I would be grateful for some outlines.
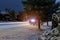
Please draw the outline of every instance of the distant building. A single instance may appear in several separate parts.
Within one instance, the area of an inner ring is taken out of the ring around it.
[[[2,21],[6,21],[10,20],[10,16],[8,12],[4,11],[0,11],[0,20]]]
[[[7,14],[9,13],[5,11],[1,11],[1,14]]]
[[[19,21],[23,21],[23,17],[24,13],[23,12],[19,12],[19,14],[17,16],[17,20]]]
[[[9,12],[5,11],[0,11],[0,21],[15,21],[11,18],[11,14],[10,16]],[[22,12],[16,13],[17,15],[17,16],[15,20],[19,21],[23,21],[23,19],[24,15],[23,17],[24,13]]]

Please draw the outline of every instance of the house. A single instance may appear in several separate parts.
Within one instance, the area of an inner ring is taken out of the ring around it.
[[[14,21],[11,16],[12,15],[14,19],[15,14],[14,16],[13,14],[10,14],[6,11],[0,11],[0,20],[3,21]],[[24,16],[23,12],[18,12],[20,13],[16,13],[17,16],[15,20],[18,21],[23,21],[23,14]]]
[[[6,21],[10,20],[10,14],[9,16],[8,12],[5,11],[1,11],[0,14],[0,20],[2,21]]]
[[[23,12],[19,12],[19,14],[17,16],[17,20],[19,21],[23,21],[23,17],[24,13]]]

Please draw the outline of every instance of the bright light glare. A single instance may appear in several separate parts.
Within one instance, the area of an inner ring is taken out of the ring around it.
[[[32,22],[33,22],[37,21],[34,19],[29,20]]]

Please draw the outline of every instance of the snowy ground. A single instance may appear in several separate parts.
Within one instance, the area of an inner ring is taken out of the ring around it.
[[[30,27],[28,28],[24,28],[26,27],[22,28],[24,27],[17,27],[13,28],[5,29],[0,29],[0,40],[34,40],[35,39],[36,40],[37,38],[37,36],[36,36],[38,33],[39,32],[35,29],[31,29]]]
[[[38,36],[40,35],[40,31],[38,30],[36,26],[34,26],[24,23],[16,23],[10,24],[12,23],[7,23],[3,24],[4,23],[0,24],[0,40],[38,40]]]
[[[37,29],[37,26],[33,26],[26,22],[1,22],[0,25],[0,40],[39,40],[37,39],[41,40],[39,39],[41,34],[43,33]],[[43,29],[46,28],[44,27],[41,25]],[[44,23],[44,26],[46,26],[46,23]]]
[[[0,40],[41,40],[39,39],[40,38],[40,36],[42,33],[41,31],[38,30],[37,26],[30,25],[29,23],[26,23],[26,22],[8,22],[8,23],[7,22],[4,22],[4,23],[0,23]],[[43,26],[46,26],[46,23]],[[51,24],[51,22],[49,24]],[[43,27],[42,28],[43,28]],[[45,28],[45,27],[44,28]]]

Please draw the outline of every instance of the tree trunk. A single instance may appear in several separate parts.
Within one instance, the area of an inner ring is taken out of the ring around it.
[[[47,26],[50,26],[48,24],[48,20],[47,22]]]
[[[38,18],[38,28],[40,31],[40,20]]]

